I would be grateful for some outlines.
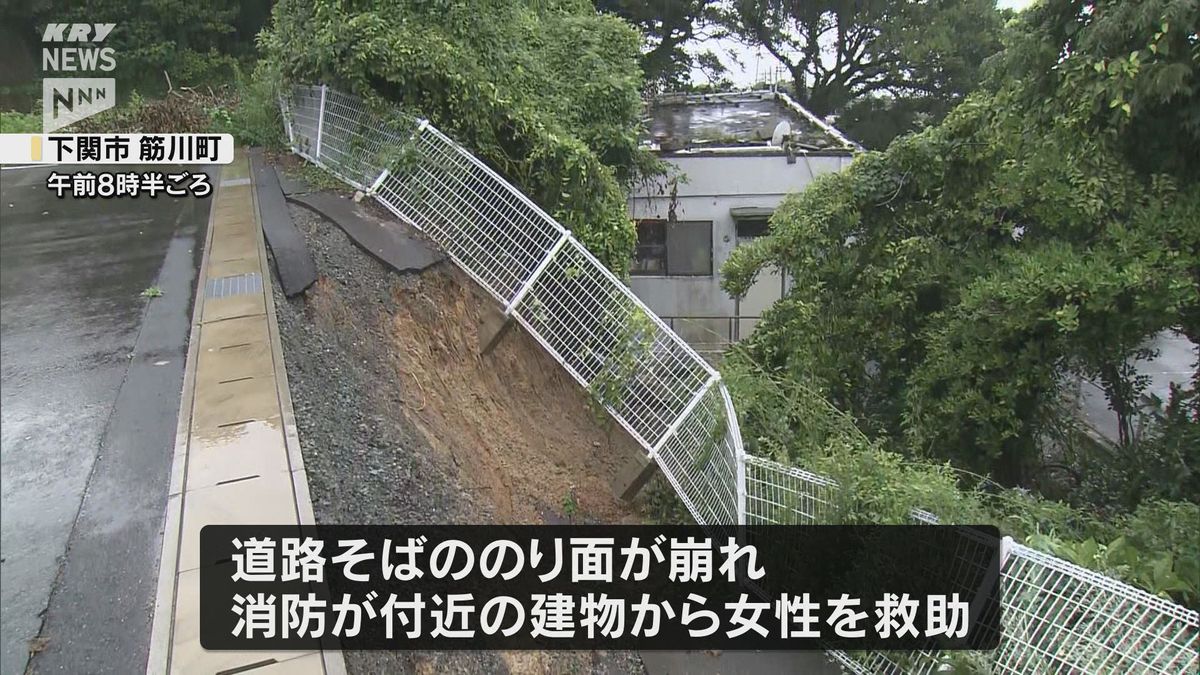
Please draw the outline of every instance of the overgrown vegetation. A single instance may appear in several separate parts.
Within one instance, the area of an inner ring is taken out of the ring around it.
[[[725,24],[749,44],[762,45],[791,75],[790,86],[800,102],[819,116],[846,112],[844,126],[853,138],[884,145],[898,132],[918,128],[940,119],[978,83],[981,63],[1000,49],[999,37],[1004,15],[996,9],[994,0],[957,0],[950,2],[914,2],[906,0],[824,0],[797,3],[786,0],[736,0],[725,13]]]
[[[40,63],[39,45],[47,22],[114,23],[114,28],[97,47],[113,48],[114,71],[97,71],[89,74],[117,78],[119,106],[74,125],[70,130],[81,133],[114,132],[221,132],[232,133],[240,144],[279,146],[281,132],[276,93],[279,82],[264,72],[249,76],[255,57],[254,38],[269,16],[270,2],[229,2],[189,3],[176,0],[101,0],[78,5],[44,2],[0,6],[0,18],[14,29],[21,42],[11,49],[28,51],[32,63]],[[40,94],[35,79],[42,74],[34,70],[27,85],[7,88],[29,90],[34,106],[19,105],[31,114],[2,113],[4,132],[40,132]]]
[[[272,26],[261,38],[265,59],[286,81],[325,82],[364,97],[390,100],[426,117],[485,160],[576,233],[589,249],[616,271],[624,274],[635,240],[622,186],[653,164],[649,156],[638,150],[639,36],[629,25],[612,16],[598,16],[589,3],[573,0],[546,2],[378,2],[368,7],[324,0],[284,0],[275,6]]]
[[[164,94],[173,86],[215,87],[234,81],[239,71],[255,57],[254,37],[268,19],[271,3],[267,0],[209,0],[205,2],[189,2],[185,0],[91,0],[85,3],[38,1],[0,4],[0,19],[26,41],[13,48],[30,50],[34,62],[40,63],[40,41],[46,24],[52,22],[114,23],[115,27],[100,46],[113,48],[116,69],[103,76],[117,78],[119,96],[123,99],[135,90],[154,98]]]
[[[1006,488],[981,475],[959,470],[949,463],[915,459],[887,449],[885,442],[867,437],[850,416],[836,409],[819,393],[794,378],[768,373],[745,351],[735,347],[722,366],[724,380],[735,399],[748,452],[801,467],[837,481],[830,509],[821,520],[827,524],[912,523],[913,509],[927,510],[949,525],[991,523],[1023,543],[1192,606],[1200,606],[1200,543],[1194,535],[1200,527],[1200,506],[1188,501],[1147,500],[1131,512],[1108,518],[1091,510],[1047,499],[1023,488]],[[653,501],[665,515],[670,513],[662,496]]]
[[[1196,381],[1176,392],[1162,411],[1143,402],[1148,382],[1131,367],[1151,337],[1173,329],[1200,343],[1200,169],[1200,113],[1196,3],[1048,0],[1023,14],[1008,33],[1006,51],[987,84],[935,128],[896,140],[886,151],[861,155],[846,172],[823,176],[775,211],[769,236],[736,250],[722,271],[726,290],[741,295],[766,266],[780,266],[796,280],[789,294],[769,311],[745,347],[745,361],[731,359],[743,423],[756,451],[833,476],[846,488],[841,518],[893,520],[920,506],[954,521],[987,516],[1042,548],[1193,604],[1197,602],[1196,548],[1180,542],[1200,532]],[[1069,385],[1082,375],[1099,384],[1119,421],[1114,443],[1078,443],[1071,436],[1079,427]],[[1050,465],[1065,465],[1080,476],[1069,507],[1027,494]],[[846,413],[831,430],[809,419],[827,401]],[[780,397],[770,392],[779,384],[805,396]],[[1145,530],[1169,535],[1148,541]]]
[[[40,114],[32,113],[24,113],[12,111],[0,112],[0,133],[40,133],[42,130],[42,122]]]
[[[645,38],[642,61],[648,93],[683,90],[710,92],[734,89],[724,63],[738,63],[769,80],[756,85],[781,85],[818,116],[836,115],[838,127],[867,148],[884,148],[895,136],[936,124],[980,82],[982,64],[1001,49],[1000,34],[1009,12],[997,9],[995,0],[954,0],[934,2],[907,0],[814,0],[800,3],[780,0],[650,0],[594,0],[598,10],[616,14],[640,28]],[[769,64],[738,62],[739,55],[728,46],[736,41],[751,49],[764,48],[767,58],[782,66],[783,80],[767,75]],[[699,72],[706,83],[692,81],[692,72]]]
[[[278,106],[277,83],[267,77],[241,75],[240,71],[232,83],[217,87],[174,89],[161,98],[146,98],[135,91],[119,106],[71,125],[67,131],[77,133],[230,133],[239,145],[283,148],[283,129]]]

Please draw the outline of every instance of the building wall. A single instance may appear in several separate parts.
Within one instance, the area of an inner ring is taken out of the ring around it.
[[[794,164],[788,164],[783,154],[746,156],[708,155],[665,157],[686,177],[678,182],[674,218],[679,221],[713,221],[713,275],[700,277],[654,276],[631,276],[631,289],[659,316],[706,316],[731,317],[739,314],[737,303],[720,288],[719,269],[737,244],[736,227],[729,209],[741,207],[776,207],[787,194],[801,190],[818,175],[848,166],[852,158],[849,154],[798,155]],[[659,185],[640,189],[630,201],[630,215],[636,219],[667,219],[672,200],[667,189]],[[693,344],[709,343],[731,332],[729,320],[675,321],[676,332]],[[741,315],[758,314],[755,308],[742,307]]]

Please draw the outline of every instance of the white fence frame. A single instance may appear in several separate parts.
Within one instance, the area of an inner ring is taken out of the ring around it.
[[[734,405],[719,373],[666,325],[565,228],[483,162],[425,121],[393,110],[372,110],[362,99],[322,86],[297,86],[280,103],[291,150],[370,195],[402,221],[428,235],[583,387],[599,397],[607,410],[659,466],[695,520],[704,525],[753,524],[815,524],[832,521],[836,481],[766,459],[745,455]],[[1004,624],[999,650],[975,657],[992,673],[1150,673],[1170,675],[1197,671],[1200,614],[1111,578],[1022,546],[1006,544],[1002,564]],[[946,654],[847,653],[833,650],[829,656],[854,673],[938,672]],[[937,523],[935,514],[914,509],[915,522]]]

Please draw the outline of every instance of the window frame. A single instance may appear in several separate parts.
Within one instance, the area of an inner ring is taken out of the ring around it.
[[[634,259],[631,263],[629,273],[633,277],[711,278],[716,275],[714,231],[714,220],[685,220],[673,221],[657,218],[644,218],[635,220],[635,228],[637,228],[638,241],[635,247]],[[672,270],[670,256],[672,228],[681,228],[684,227],[704,228],[707,235],[707,256],[708,264],[706,272],[676,272]],[[655,270],[649,271],[638,268],[638,264],[642,258],[639,254],[642,248],[661,246],[661,271]],[[642,243],[642,229],[643,224],[656,224],[662,227],[662,243]]]

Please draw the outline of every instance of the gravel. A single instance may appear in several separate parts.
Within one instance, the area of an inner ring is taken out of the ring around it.
[[[409,281],[408,276],[396,274],[354,246],[340,229],[304,208],[290,205],[293,221],[303,233],[334,303],[334,309],[347,315],[325,316],[302,295],[287,301],[275,284],[275,301],[294,407],[317,520],[323,523],[400,523],[477,522],[478,510],[446,464],[430,448],[404,416],[397,384],[384,377],[385,343],[380,323],[395,305],[392,289]]]

